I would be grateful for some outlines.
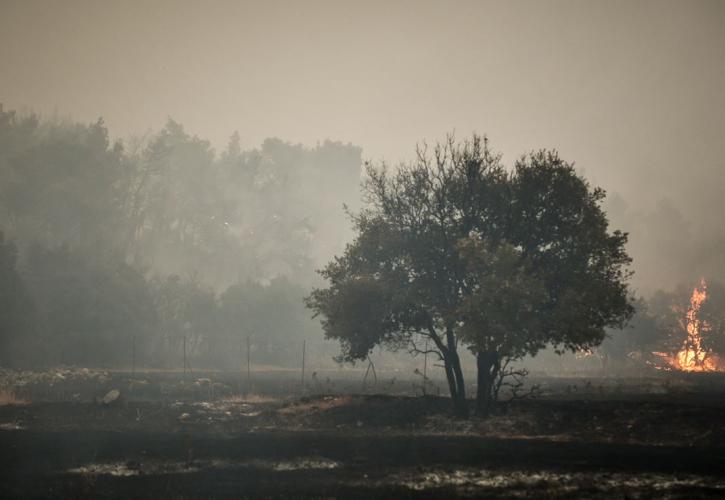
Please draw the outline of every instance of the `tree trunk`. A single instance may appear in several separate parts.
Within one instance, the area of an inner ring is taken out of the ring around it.
[[[489,414],[495,402],[494,385],[500,369],[500,357],[498,353],[494,351],[488,351],[477,354],[477,389],[476,412],[479,416],[485,416]]]
[[[464,379],[461,367],[460,358],[457,352],[457,348],[455,336],[452,328],[449,324],[446,329],[446,334],[447,350],[446,363],[450,365],[456,388],[455,395],[452,394],[456,414],[461,417],[468,417],[468,412]]]
[[[451,398],[453,401],[456,414],[461,417],[468,417],[468,412],[464,380],[454,335],[451,327],[447,328],[445,336],[445,344],[442,338],[438,336],[431,323],[429,327],[430,337],[434,342],[438,348],[443,359],[445,371]]]
[[[457,398],[457,387],[454,373],[450,363],[447,356],[444,353],[444,367],[449,388],[451,398],[455,401]]]
[[[461,367],[459,355],[456,351],[450,351],[450,359],[451,371],[453,372],[455,381],[456,393],[453,397],[456,414],[461,417],[468,417],[468,408],[465,389],[465,384]]]

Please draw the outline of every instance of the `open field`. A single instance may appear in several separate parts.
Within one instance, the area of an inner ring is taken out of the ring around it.
[[[538,378],[544,389],[540,398],[506,404],[491,419],[454,419],[447,399],[434,396],[414,397],[412,381],[376,387],[387,394],[352,394],[361,387],[359,377],[336,381],[339,393],[324,395],[306,386],[307,395],[300,396],[299,380],[257,375],[257,394],[240,396],[232,384],[240,375],[218,374],[216,379],[198,376],[180,385],[179,374],[148,373],[133,379],[126,374],[69,371],[44,390],[42,380],[24,384],[18,397],[0,407],[0,476],[6,497],[182,498],[253,497],[367,498],[377,496],[429,498],[474,496],[576,498],[725,497],[725,379],[715,373],[696,376],[675,375],[637,380]],[[121,389],[121,398],[108,406],[95,401],[113,386]],[[42,397],[46,394],[65,394],[64,398]]]

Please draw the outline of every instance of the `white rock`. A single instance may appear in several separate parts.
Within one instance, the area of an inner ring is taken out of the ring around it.
[[[116,402],[119,398],[121,394],[119,390],[115,389],[112,389],[102,398],[101,403],[105,405],[109,405],[112,403]]]

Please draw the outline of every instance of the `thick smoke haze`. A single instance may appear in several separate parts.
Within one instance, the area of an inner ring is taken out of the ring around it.
[[[0,1],[0,97],[6,109],[31,110],[46,117],[67,116],[89,124],[102,115],[113,137],[123,138],[161,129],[170,116],[221,152],[236,129],[244,150],[258,147],[268,136],[312,146],[328,138],[362,146],[362,158],[395,162],[411,157],[416,142],[437,140],[454,129],[459,137],[474,131],[488,134],[510,165],[519,154],[538,148],[554,148],[610,193],[609,208],[613,224],[631,232],[630,250],[635,260],[635,287],[646,293],[703,275],[725,279],[725,230],[722,217],[724,159],[718,150],[725,130],[725,5],[718,1],[524,2],[186,2]]]
[[[661,498],[725,498],[725,0],[0,0],[0,498]]]

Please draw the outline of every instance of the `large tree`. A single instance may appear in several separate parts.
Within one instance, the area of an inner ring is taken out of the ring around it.
[[[119,242],[118,234],[123,222],[119,181],[123,171],[123,149],[119,143],[111,144],[103,120],[87,125],[51,121],[41,122],[34,116],[17,117],[14,112],[0,111],[0,223],[8,235],[21,245],[34,240],[49,245],[61,243],[107,250],[115,248]]]
[[[478,357],[478,410],[488,411],[502,364],[550,345],[575,351],[601,343],[606,327],[621,326],[632,313],[626,281],[629,258],[624,250],[626,234],[608,231],[607,219],[600,205],[605,193],[592,187],[553,152],[539,152],[520,159],[512,172],[507,172],[484,138],[474,135],[472,140],[457,144],[452,137],[435,147],[432,154],[419,147],[416,160],[391,171],[368,164],[363,190],[367,208],[351,216],[357,236],[344,253],[321,271],[330,287],[313,290],[307,304],[321,319],[327,337],[341,340],[344,360],[363,359],[376,344],[408,345],[417,352],[416,336],[428,337],[444,364],[450,392],[459,412],[466,413],[466,389],[457,348],[462,342]]]

